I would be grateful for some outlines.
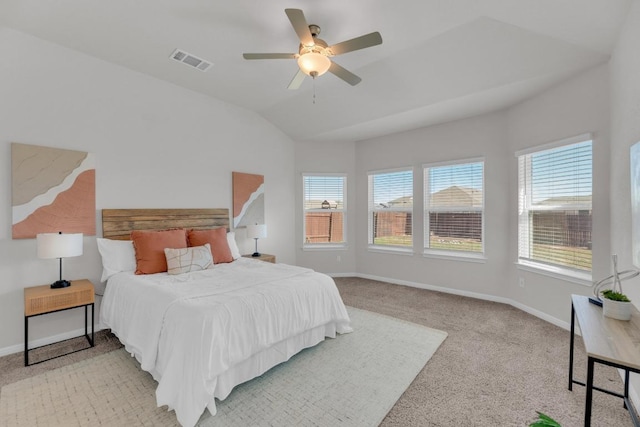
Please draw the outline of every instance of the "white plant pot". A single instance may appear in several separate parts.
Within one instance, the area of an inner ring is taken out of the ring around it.
[[[614,301],[606,298],[602,298],[603,304],[603,315],[607,317],[619,320],[623,320],[628,321],[631,317],[632,307],[632,303],[628,302]]]

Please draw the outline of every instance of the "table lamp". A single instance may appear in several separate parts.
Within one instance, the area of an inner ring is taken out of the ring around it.
[[[255,239],[255,251],[252,255],[252,257],[258,257],[261,255],[258,251],[257,242],[259,238],[267,238],[267,228],[266,224],[256,224],[254,225],[247,225],[247,237]]]
[[[59,258],[59,280],[51,284],[51,288],[62,288],[70,286],[70,281],[62,279],[62,258],[79,256],[83,254],[83,233],[64,234],[60,233],[45,233],[37,234],[37,256],[42,259],[48,259]]]

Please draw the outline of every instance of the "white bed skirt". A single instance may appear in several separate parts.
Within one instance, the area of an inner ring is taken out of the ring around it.
[[[222,401],[228,397],[234,387],[263,374],[273,367],[288,360],[293,356],[306,348],[314,347],[326,338],[336,338],[337,324],[332,322],[326,325],[317,327],[280,342],[254,355],[218,376],[211,400],[206,407],[212,416],[217,413],[215,399]],[[125,346],[125,347],[140,363],[141,357]],[[156,372],[150,372],[154,379],[159,382],[161,376]]]
[[[323,341],[325,337],[336,338],[336,325],[332,323],[327,325],[315,328],[281,342],[255,355],[249,359],[242,362],[219,376],[214,395],[207,407],[212,416],[216,414],[215,399],[223,400],[228,397],[234,387],[263,374],[273,367],[288,360],[293,356],[306,348],[312,347]]]

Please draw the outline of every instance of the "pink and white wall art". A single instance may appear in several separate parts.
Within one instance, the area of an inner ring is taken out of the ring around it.
[[[236,172],[232,172],[233,198],[233,224],[234,228],[243,227],[249,224],[264,224],[264,175],[259,175]]]
[[[13,239],[35,238],[37,233],[57,232],[96,235],[95,198],[95,162],[92,154],[84,152],[16,143],[12,143],[12,235]]]

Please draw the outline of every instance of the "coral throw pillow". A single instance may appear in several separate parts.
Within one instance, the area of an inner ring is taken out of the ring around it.
[[[208,243],[211,247],[214,264],[227,263],[234,261],[227,239],[227,233],[224,227],[219,228],[204,230],[189,230],[187,234],[189,246],[193,247],[197,246],[201,246]]]
[[[173,229],[175,230],[151,231],[131,231],[131,238],[135,247],[136,265],[136,269],[135,274],[151,274],[168,271],[164,248],[178,249],[187,247],[186,233],[184,229]]]

